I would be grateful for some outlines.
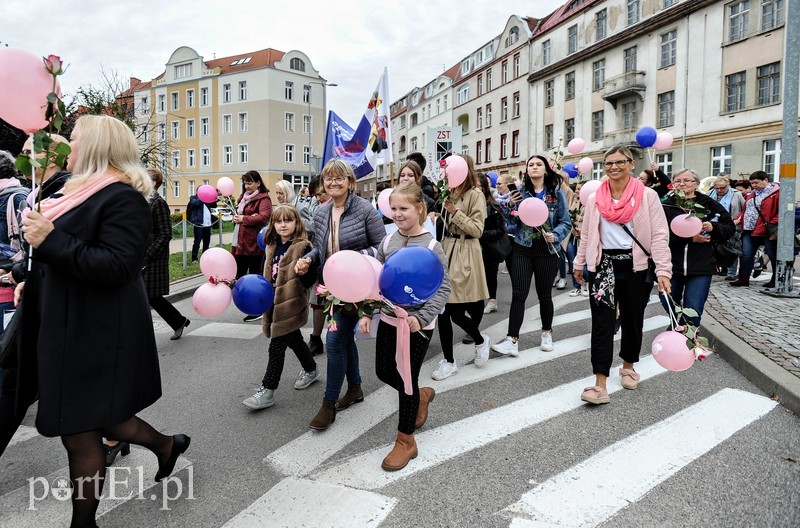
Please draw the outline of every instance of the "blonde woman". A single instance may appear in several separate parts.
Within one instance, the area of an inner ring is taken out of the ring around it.
[[[278,204],[294,204],[295,195],[293,187],[290,183],[285,180],[279,180],[275,185],[275,194],[276,200]]]

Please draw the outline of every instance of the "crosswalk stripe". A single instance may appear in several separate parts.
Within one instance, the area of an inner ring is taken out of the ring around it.
[[[532,523],[511,523],[514,527],[554,525],[582,527],[595,526],[609,519],[628,505],[639,500],[650,490],[737,432],[768,413],[778,404],[766,397],[735,389],[726,388],[668,418],[606,448],[588,459],[553,477],[522,496],[521,500],[503,510],[508,513],[525,515]],[[634,453],[634,463],[619,464]]]
[[[184,334],[185,335],[194,336],[228,338],[247,339],[252,339],[262,334],[262,328],[260,322],[244,324],[238,323],[211,322]]]
[[[21,425],[16,432],[12,438],[9,443],[9,447],[16,444],[32,439],[38,436],[37,430],[33,427]]]

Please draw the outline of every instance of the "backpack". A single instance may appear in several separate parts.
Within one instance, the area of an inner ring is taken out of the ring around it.
[[[0,232],[0,245],[0,259],[18,262],[24,258],[25,253],[22,247],[22,242],[20,224],[20,214],[27,204],[25,200],[30,192],[27,188],[19,186],[15,186],[4,189],[0,194],[0,214],[4,215],[6,220],[6,229],[4,234]],[[21,195],[22,201],[18,204],[15,203]]]

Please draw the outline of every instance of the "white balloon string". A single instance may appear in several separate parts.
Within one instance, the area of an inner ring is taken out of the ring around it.
[[[666,301],[668,314],[670,318],[670,326],[673,331],[675,331],[678,325],[677,317],[674,312],[674,302],[666,291],[662,291],[661,293],[664,297]]]

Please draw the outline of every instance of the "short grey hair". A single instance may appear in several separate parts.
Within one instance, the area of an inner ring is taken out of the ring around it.
[[[701,182],[700,178],[697,173],[693,170],[688,168],[683,168],[677,172],[673,178],[674,179],[681,175],[681,174],[688,173],[692,175],[695,180],[699,183]]]

